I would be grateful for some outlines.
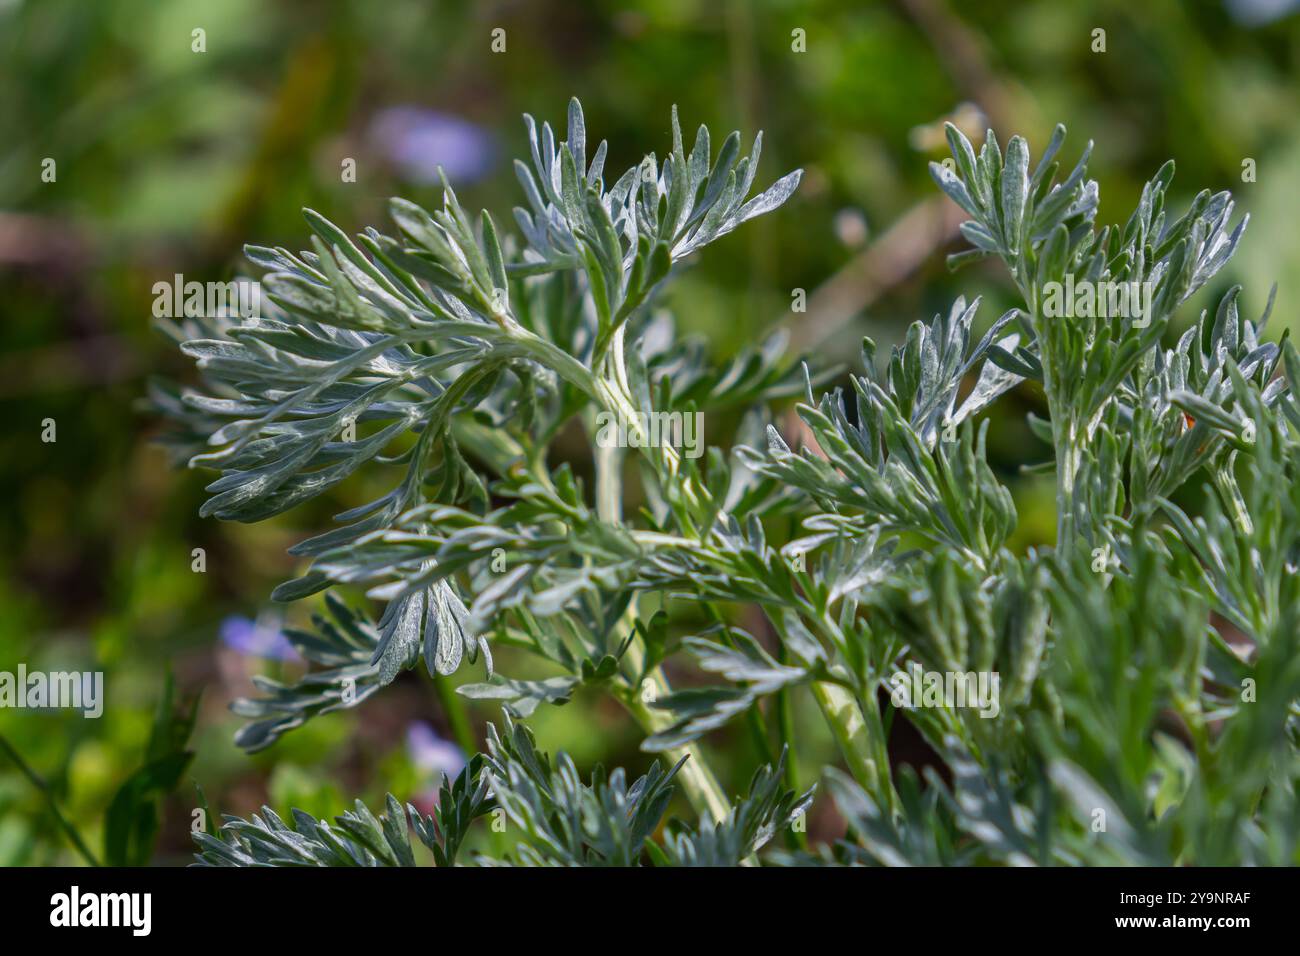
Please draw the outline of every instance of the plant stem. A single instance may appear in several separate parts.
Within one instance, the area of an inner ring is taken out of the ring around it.
[[[1039,319],[1035,324],[1038,329],[1042,353],[1043,384],[1051,423],[1056,469],[1056,498],[1058,522],[1056,544],[1056,552],[1068,560],[1073,553],[1076,533],[1074,497],[1082,455],[1079,445],[1078,425],[1068,402],[1058,391],[1061,376],[1052,346],[1052,330],[1044,327]],[[1033,296],[1026,296],[1034,315],[1038,315],[1036,288]]]
[[[730,811],[730,804],[711,769],[704,761],[697,746],[687,745],[669,749],[666,754],[673,763],[688,757],[678,775],[689,801],[701,815],[708,814],[716,823],[725,820]],[[650,734],[666,728],[671,722],[669,715],[649,708],[640,690],[634,688],[624,703],[643,730]],[[655,699],[670,692],[670,688],[661,670],[657,667],[646,679],[653,689]]]
[[[42,795],[56,820],[74,846],[90,866],[98,867],[100,864],[88,847],[79,833],[65,817],[59,808],[53,794],[45,780],[28,764],[4,736],[0,734],[0,747],[19,768]]]
[[[820,682],[812,685],[813,693],[827,722],[830,726],[853,777],[880,803],[894,809],[896,801],[893,786],[889,776],[889,765],[883,727],[873,701],[868,702],[871,706],[860,706],[856,697],[847,689],[836,684]]]
[[[1058,512],[1057,551],[1068,559],[1073,552],[1076,531],[1074,495],[1080,461],[1080,452],[1074,443],[1073,426],[1062,447],[1058,450],[1057,457],[1058,480],[1057,485],[1057,506]]]
[[[456,743],[467,756],[477,752],[479,748],[464,700],[455,690],[447,678],[440,674],[434,677],[435,691],[451,730]]]
[[[679,773],[685,792],[698,813],[710,815],[717,823],[725,820],[731,805],[697,747],[687,746],[672,749],[668,753],[675,762],[683,756],[689,757]],[[622,524],[621,468],[622,460],[621,448],[597,446],[594,451],[596,476],[597,511],[601,521]],[[669,715],[653,710],[642,697],[643,687],[633,687],[623,702],[645,733],[651,734],[665,728],[670,721]],[[657,667],[647,677],[655,700],[671,692],[671,688],[661,669]],[[627,655],[633,675],[641,672],[642,650],[634,645],[628,649]],[[629,604],[620,623],[630,629],[637,616],[636,602],[634,598]]]
[[[600,378],[559,348],[523,328],[516,326],[506,331],[505,344],[551,368],[609,410],[624,417],[634,427],[638,427],[635,410],[625,396],[625,389],[617,382]],[[731,808],[715,777],[696,748],[685,747],[670,751],[677,758],[685,754],[691,755],[679,774],[688,796],[698,812],[710,814],[716,822],[724,819]],[[595,453],[597,513],[603,522],[622,524],[621,489],[621,449],[595,445]],[[668,716],[655,713],[640,699],[641,688],[632,688],[631,700],[623,701],[646,732],[651,734],[665,725],[661,722]],[[657,668],[646,677],[653,683],[656,697],[670,692],[669,685],[661,670]],[[668,447],[664,453],[670,472],[675,473],[676,451]],[[634,600],[623,614],[623,622],[630,624],[636,613]],[[621,336],[618,345],[621,352]]]
[[[621,449],[612,446],[604,447],[598,445],[594,450],[597,512],[602,521],[613,523],[621,523],[621,512],[622,457]]]
[[[882,804],[894,808],[897,801],[890,776],[890,767],[883,724],[873,697],[861,702],[854,693],[840,684],[824,681],[812,683],[813,694],[854,779]],[[815,615],[805,615],[805,622],[825,643],[834,644],[826,635],[827,625]],[[791,645],[781,614],[768,616],[784,648]]]

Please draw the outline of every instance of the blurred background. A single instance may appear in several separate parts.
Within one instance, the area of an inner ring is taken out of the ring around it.
[[[1240,280],[1247,314],[1259,314],[1274,280],[1280,285],[1272,335],[1293,324],[1300,284],[1300,126],[1300,21],[1294,0],[952,2],[948,0],[640,0],[636,2],[432,2],[428,0],[0,0],[0,670],[103,670],[108,704],[101,718],[0,708],[0,864],[76,863],[82,859],[46,802],[51,796],[97,858],[188,863],[195,807],[245,815],[263,803],[328,815],[391,790],[428,807],[439,772],[455,772],[495,710],[443,704],[454,697],[415,670],[355,710],[318,719],[253,758],[234,748],[229,700],[251,690],[251,674],[295,672],[267,594],[296,570],[284,549],[374,493],[361,477],[306,507],[254,527],[198,518],[209,475],[172,468],[143,399],[151,376],[187,380],[189,365],[150,325],[156,281],[231,279],[246,241],[301,248],[308,234],[299,209],[309,204],[352,233],[372,224],[387,231],[384,203],[393,194],[433,206],[435,167],[444,166],[468,209],[488,208],[501,223],[521,198],[509,161],[526,150],[523,111],[562,127],[568,97],[582,98],[589,137],[609,139],[611,171],[668,148],[670,106],[678,104],[684,129],[765,131],[759,186],[801,166],[806,179],[791,203],[714,246],[674,286],[668,302],[683,329],[705,335],[720,358],[781,325],[822,364],[856,365],[862,335],[886,347],[960,295],[983,295],[985,325],[1015,302],[998,270],[946,271],[956,217],[929,180],[926,162],[945,156],[941,121],[1026,135],[1037,154],[1058,120],[1069,127],[1064,163],[1096,139],[1091,173],[1101,184],[1101,222],[1124,221],[1146,180],[1166,158],[1176,157],[1175,203],[1186,204],[1199,188],[1231,189],[1252,221],[1237,257],[1197,307]],[[532,718],[543,748],[569,750],[584,770],[599,761],[644,770],[636,727],[610,702],[585,697]],[[1039,397],[1022,389],[998,409],[991,456],[1018,496],[1020,547],[1052,538],[1051,488],[1018,469],[1046,456],[1023,424]],[[757,760],[739,723],[708,738],[730,791],[742,791]],[[809,739],[805,781],[832,752],[830,741]],[[819,800],[809,835],[836,830]],[[807,290],[807,312],[791,313],[792,289]],[[206,571],[192,570],[192,549],[205,549]],[[55,420],[57,442],[41,441],[45,420]],[[491,51],[496,28],[505,30],[505,52]],[[340,174],[354,160],[355,183]]]

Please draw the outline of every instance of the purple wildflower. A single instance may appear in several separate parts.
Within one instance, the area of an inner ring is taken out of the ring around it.
[[[452,183],[471,183],[483,177],[494,165],[497,144],[489,133],[473,123],[453,115],[420,107],[400,106],[383,110],[372,120],[369,137],[377,147],[400,171],[405,178],[417,183],[433,183],[438,181],[438,166],[442,167]]]
[[[423,774],[438,782],[444,773],[450,778],[454,778],[466,764],[466,757],[457,745],[440,737],[428,723],[416,721],[410,724],[407,731],[407,751],[412,764]]]
[[[296,660],[300,656],[285,636],[278,624],[263,620],[254,621],[248,618],[236,615],[225,618],[220,629],[220,639],[224,644],[242,655],[280,661]]]
[[[1230,15],[1240,23],[1248,27],[1260,27],[1284,18],[1296,11],[1300,4],[1297,0],[1226,0],[1226,6]]]

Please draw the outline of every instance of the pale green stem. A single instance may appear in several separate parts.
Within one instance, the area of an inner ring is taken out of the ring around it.
[[[716,822],[721,822],[729,813],[730,805],[716,778],[697,747],[685,746],[668,750],[668,756],[675,762],[685,756],[689,757],[677,776],[688,798],[699,814],[707,814]],[[598,446],[595,450],[597,511],[602,521],[610,523],[622,523],[621,492],[621,448]],[[632,688],[622,702],[647,735],[664,729],[672,722],[669,714],[650,708],[646,698],[656,700],[672,691],[660,667],[651,671],[642,687]],[[634,644],[626,654],[632,673],[637,674],[642,670],[643,650]],[[637,614],[636,602],[633,598],[620,621],[620,629],[631,630]]]
[[[1073,552],[1077,529],[1075,519],[1075,493],[1081,456],[1076,442],[1072,422],[1064,441],[1057,451],[1058,482],[1057,493],[1058,523],[1057,551],[1068,558]]]
[[[844,687],[830,683],[814,683],[812,687],[814,696],[831,729],[853,777],[878,801],[894,809],[895,797],[889,774],[889,764],[883,726],[873,700],[867,701],[865,707],[860,705],[855,695]]]
[[[90,866],[97,868],[100,864],[75,827],[69,822],[60,809],[52,791],[46,782],[24,759],[5,737],[0,736],[0,749],[9,757],[32,784],[42,795],[55,820],[73,845]]]
[[[622,450],[616,447],[603,447],[598,445],[594,450],[597,513],[601,520],[610,523],[619,523],[621,519]]]
[[[814,694],[855,779],[874,794],[880,794],[891,807],[897,804],[889,773],[889,763],[883,725],[873,699],[867,702],[868,706],[860,706],[854,695],[841,685],[830,683],[814,683]],[[699,542],[676,536],[653,532],[634,532],[634,536],[640,543],[659,547],[691,549],[700,547]],[[770,615],[769,619],[784,645],[789,646],[789,642],[782,629],[780,615]],[[817,631],[824,629],[813,619],[808,621]]]
[[[812,686],[814,696],[854,779],[880,802],[892,808],[896,807],[896,799],[890,776],[890,768],[883,724],[870,689],[866,699],[860,702],[854,693],[842,685],[828,682],[815,682]],[[779,615],[769,617],[783,644],[790,645]],[[823,632],[826,628],[815,618],[804,617],[816,632]]]
[[[1045,327],[1040,310],[1040,290],[1034,283],[1022,281],[1012,261],[1008,261],[1038,334],[1044,389],[1052,428],[1057,480],[1056,487],[1058,525],[1056,543],[1057,553],[1067,558],[1073,553],[1077,529],[1075,523],[1075,495],[1082,455],[1081,443],[1084,439],[1079,433],[1079,426],[1065,400],[1056,390],[1060,378],[1052,346],[1051,330]]]
[[[615,368],[616,380],[601,378],[561,349],[513,322],[502,322],[507,341],[494,341],[499,351],[504,346],[541,362],[636,428],[640,426],[636,410],[628,397],[629,391],[621,359],[622,341],[618,341],[619,361]],[[729,803],[697,748],[679,748],[676,755],[691,754],[679,775],[686,793],[698,812],[710,814],[717,821],[724,819],[729,811]],[[598,514],[603,521],[621,524],[621,449],[597,447],[595,451]],[[648,734],[663,728],[662,719],[641,701],[637,687],[628,708]],[[653,683],[656,696],[668,693],[670,688],[661,670],[657,668],[646,678]],[[664,459],[670,473],[676,475],[677,455],[675,449],[664,448]],[[634,601],[625,613],[622,623],[630,627],[636,613]],[[686,494],[694,495],[689,486]]]
[[[618,343],[619,359],[615,366],[613,380],[599,377],[561,349],[511,321],[502,320],[503,342],[500,335],[490,337],[498,351],[524,355],[539,361],[634,427],[639,428],[638,415],[629,398],[630,391],[621,359],[621,334]],[[731,807],[715,777],[696,748],[684,747],[669,752],[676,759],[685,754],[690,756],[679,775],[688,797],[699,813],[708,813],[716,822],[725,819]],[[607,523],[621,523],[621,449],[597,447],[595,452],[598,515]],[[664,728],[667,715],[660,715],[647,706],[640,696],[643,688],[634,688],[626,705],[648,734]],[[657,668],[647,677],[656,698],[671,691],[661,670]],[[662,449],[669,475],[676,475],[678,460],[675,448]],[[636,614],[634,601],[625,612],[622,623],[630,628]],[[487,337],[481,329],[469,329],[474,333]],[[693,498],[693,489],[687,487],[686,493]]]
[[[1056,543],[1057,553],[1067,558],[1073,553],[1076,531],[1074,518],[1075,502],[1075,491],[1081,459],[1077,424],[1066,403],[1056,391],[1058,377],[1055,358],[1050,349],[1050,330],[1039,327],[1039,339],[1042,344],[1041,362],[1043,371],[1043,383],[1051,423],[1056,464],[1056,490],[1058,523]],[[1037,316],[1037,294],[1026,299]]]
[[[724,821],[732,808],[710,767],[704,762],[698,747],[691,744],[667,749],[666,756],[673,763],[687,757],[678,776],[689,801],[702,816],[706,814],[716,822]],[[655,710],[648,705],[648,700],[657,699],[671,690],[661,670],[657,668],[650,673],[641,689],[634,689],[624,704],[645,732],[654,733],[664,729],[672,723],[671,716],[664,712]]]

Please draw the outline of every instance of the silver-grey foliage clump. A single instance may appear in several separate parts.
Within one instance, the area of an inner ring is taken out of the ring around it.
[[[329,590],[314,629],[289,636],[314,669],[292,686],[261,679],[261,698],[237,701],[243,747],[258,750],[315,715],[359,703],[420,661],[431,674],[482,665],[485,677],[459,693],[503,703],[503,723],[427,817],[391,798],[381,820],[362,805],[330,824],[297,812],[291,825],[270,811],[198,838],[207,864],[413,864],[412,830],[439,865],[450,865],[477,818],[500,811],[509,821],[503,859],[463,853],[459,862],[587,865],[784,863],[953,864],[1300,863],[1296,736],[1300,673],[1300,410],[1286,382],[1300,375],[1294,346],[1261,342],[1264,322],[1242,318],[1235,286],[1176,338],[1167,333],[1181,306],[1225,265],[1241,235],[1228,194],[1200,193],[1181,217],[1166,209],[1172,162],[1155,174],[1126,224],[1096,228],[1098,189],[1083,160],[1058,180],[1062,127],[1032,169],[1024,139],[975,148],[951,127],[952,166],[933,165],[936,182],[971,217],[961,231],[974,248],[952,259],[1001,259],[1022,302],[976,337],[977,301],[915,326],[881,370],[867,340],[862,377],[822,397],[776,338],[716,368],[698,343],[676,337],[658,298],[681,260],[792,195],[798,171],[751,198],[762,138],[743,159],[734,132],[714,156],[704,127],[687,153],[674,113],[672,150],[605,183],[606,143],[589,150],[582,110],[571,103],[566,141],[528,119],[532,156],[515,167],[528,205],[514,211],[523,240],[502,235],[487,211],[473,221],[447,186],[438,212],[394,199],[395,237],[370,229],[353,238],[311,211],[311,250],[248,248],[273,306],[255,320],[189,320],[171,330],[198,361],[206,392],[156,395],[179,424],[170,441],[196,465],[221,469],[203,513],[255,522],[319,495],[370,461],[395,478],[392,489],[291,550],[310,564],[274,596],[289,602],[341,585],[360,586],[380,610],[374,619]],[[523,720],[589,685],[617,698],[671,762],[630,784],[621,769],[582,780],[568,757],[538,754]],[[1056,547],[1011,551],[1016,515],[1010,492],[985,460],[986,407],[1014,386],[1042,389],[1049,416],[1029,420],[1057,486]],[[833,846],[809,849],[795,825],[813,798],[794,783],[791,698],[811,692],[844,758],[821,775],[849,829]],[[602,413],[636,425],[654,412],[737,411],[738,431],[697,460],[661,443],[626,450],[595,441]],[[697,738],[737,720],[771,761],[733,801],[703,761]],[[1058,316],[1043,303],[1064,282],[1142,286],[1150,297],[1141,314]],[[898,702],[899,674],[998,674],[996,706],[981,711],[950,699]],[[885,740],[892,720],[910,721],[938,754],[947,774],[891,767]],[[595,487],[548,459],[557,434],[577,422],[590,440]],[[554,677],[528,681],[492,672],[492,645],[527,648],[553,666]],[[708,627],[683,637],[655,607],[665,599],[696,602]],[[672,691],[660,665],[672,654],[708,675],[706,685]],[[774,427],[771,403],[801,394],[802,440]],[[679,783],[699,821],[658,826]],[[756,606],[772,641],[731,624],[736,604]],[[624,482],[635,479],[644,507],[624,510]]]

